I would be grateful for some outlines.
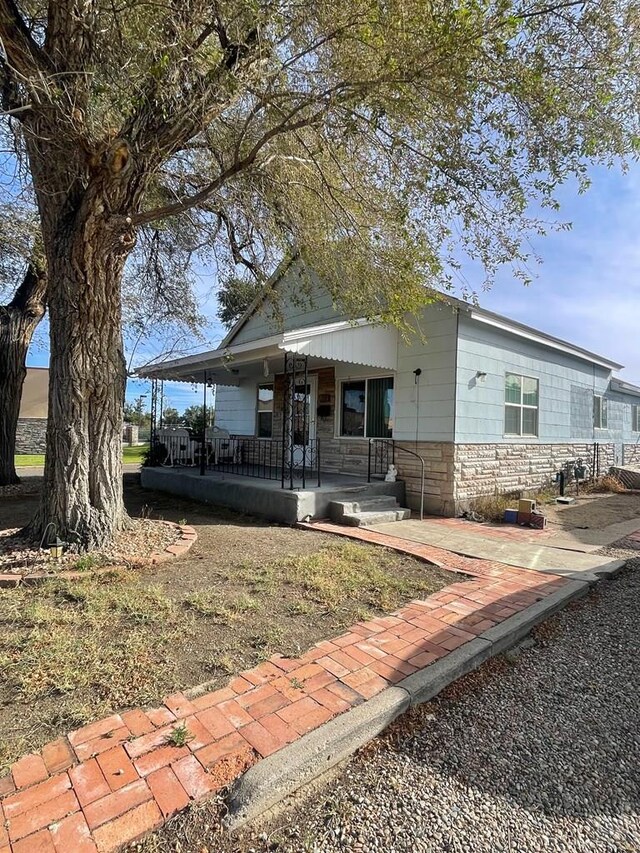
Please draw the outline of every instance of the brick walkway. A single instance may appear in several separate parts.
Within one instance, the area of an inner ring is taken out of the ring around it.
[[[346,634],[318,643],[297,660],[278,656],[232,679],[226,687],[203,695],[173,694],[160,708],[130,710],[87,725],[19,760],[0,781],[0,853],[107,853],[147,834],[190,803],[211,797],[256,762],[436,660],[561,587],[566,581],[554,575],[521,570],[498,563],[461,557],[444,550],[369,531],[324,524],[305,526],[387,546],[470,576],[421,601],[413,601],[396,613],[356,624]],[[166,742],[178,724],[184,723],[193,738],[181,748]]]

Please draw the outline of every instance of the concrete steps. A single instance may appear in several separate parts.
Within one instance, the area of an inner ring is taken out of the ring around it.
[[[409,509],[401,507],[397,500],[394,496],[378,496],[376,497],[363,497],[356,500],[334,500],[329,503],[329,517],[336,523],[351,526],[368,526],[410,519],[411,513]]]

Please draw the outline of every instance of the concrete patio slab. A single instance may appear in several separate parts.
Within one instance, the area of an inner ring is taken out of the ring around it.
[[[463,523],[455,527],[441,523],[439,519],[425,519],[424,521],[410,520],[371,526],[371,530],[398,538],[442,548],[466,556],[499,562],[511,566],[566,576],[584,572],[592,573],[615,562],[607,557],[553,546],[551,538],[544,538],[544,544],[513,539],[502,541],[489,535],[483,535],[483,526],[468,521],[466,528]]]

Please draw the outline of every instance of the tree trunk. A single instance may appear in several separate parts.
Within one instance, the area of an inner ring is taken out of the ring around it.
[[[67,209],[63,221],[58,220],[55,228],[42,227],[49,272],[49,301],[51,350],[47,439],[44,485],[40,508],[30,528],[41,537],[47,530],[81,550],[105,547],[126,524],[122,478],[122,427],[126,375],[121,332],[121,277],[128,250],[109,225],[104,213],[104,203],[89,190],[75,209]]]
[[[0,486],[19,483],[14,464],[17,425],[23,386],[26,373],[26,357],[33,334],[45,311],[46,277],[43,269],[35,263],[31,263],[11,302],[0,310]]]

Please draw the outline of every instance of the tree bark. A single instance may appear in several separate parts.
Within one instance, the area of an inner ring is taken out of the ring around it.
[[[28,267],[23,280],[10,303],[0,308],[0,486],[19,483],[14,462],[17,426],[24,380],[26,375],[26,356],[35,330],[45,312],[47,279],[43,268],[34,260]]]
[[[63,223],[59,219],[52,230],[43,222],[43,236],[49,272],[49,300],[51,349],[46,461],[41,506],[30,528],[41,537],[47,529],[80,550],[105,547],[126,524],[122,482],[122,430],[126,372],[121,329],[121,277],[128,250],[109,225],[100,195],[88,189],[75,209],[67,208]]]

